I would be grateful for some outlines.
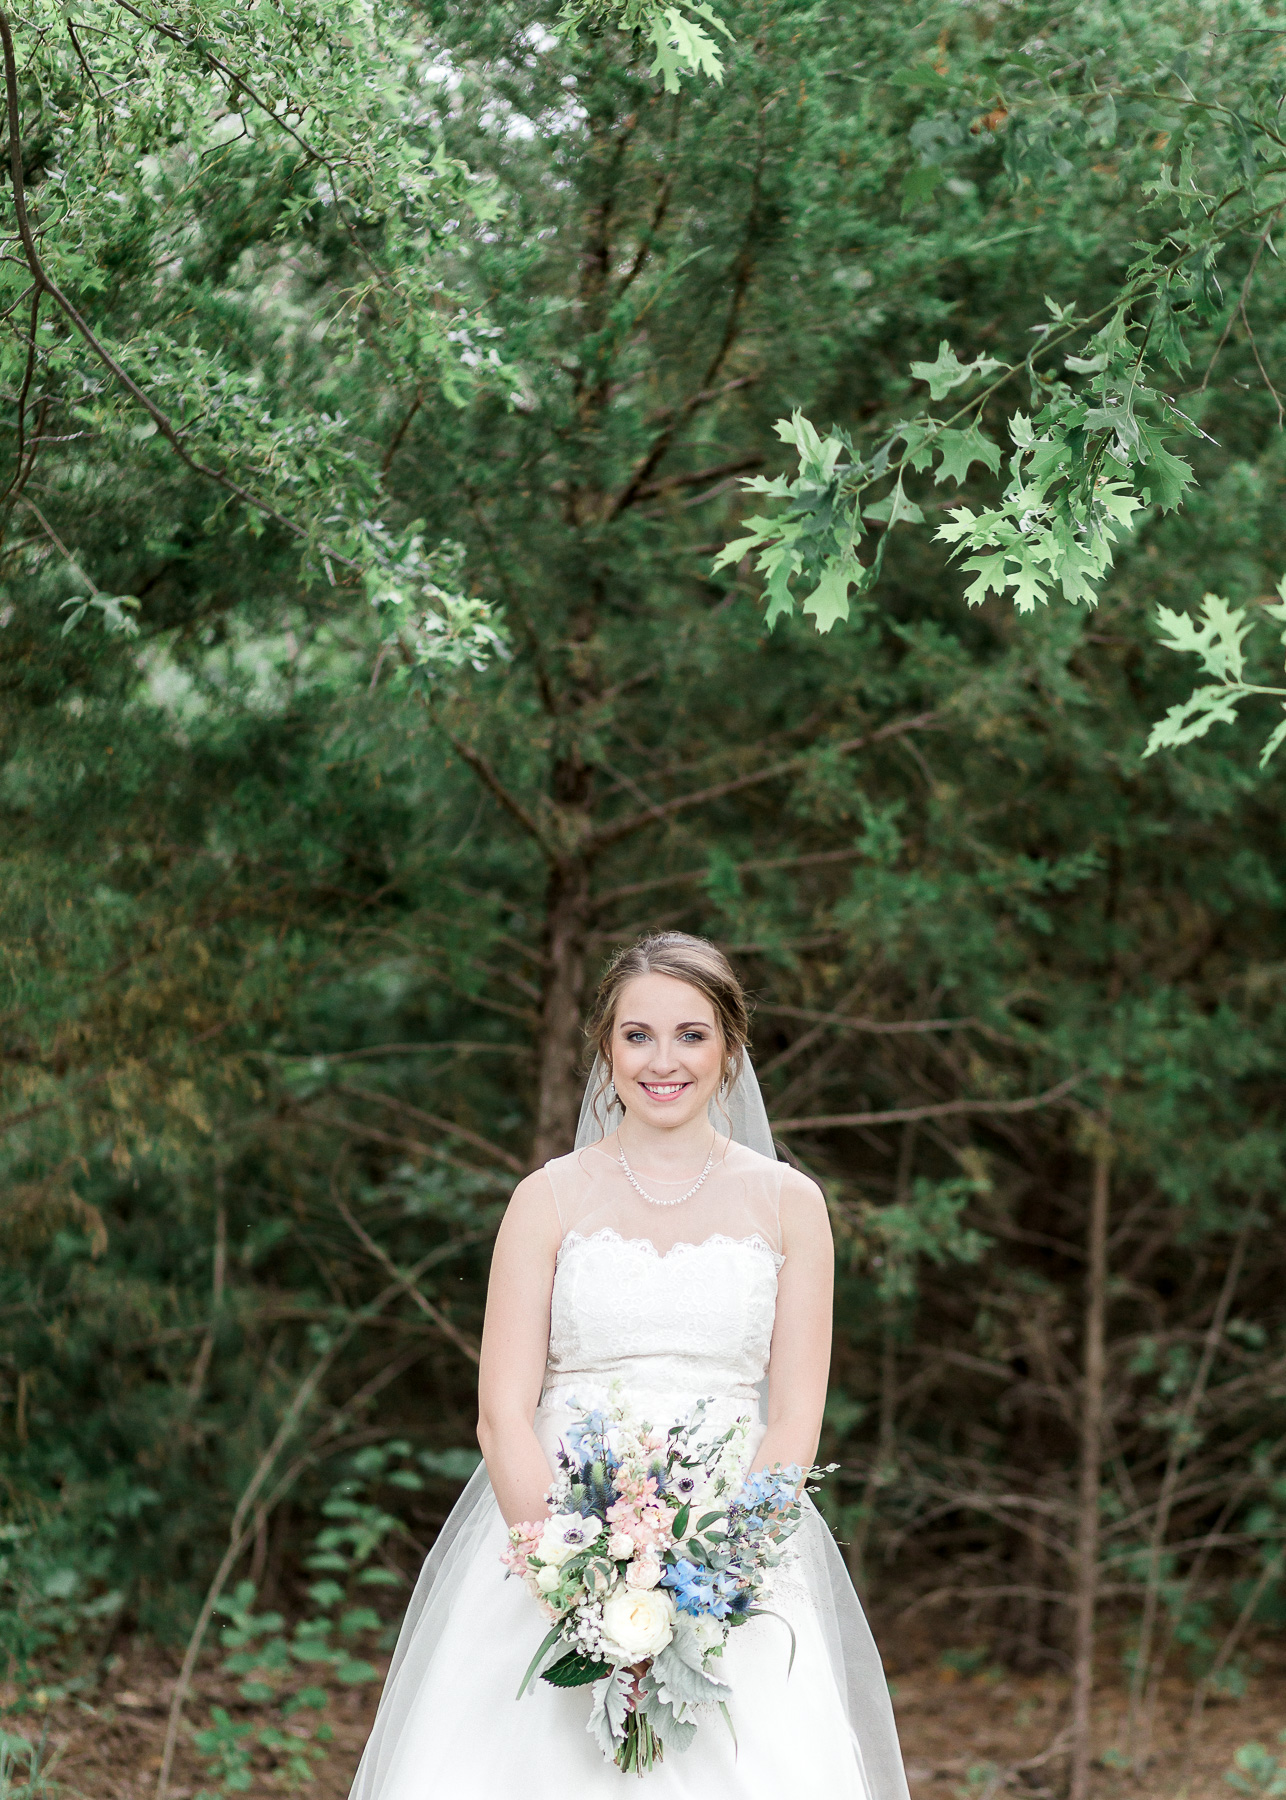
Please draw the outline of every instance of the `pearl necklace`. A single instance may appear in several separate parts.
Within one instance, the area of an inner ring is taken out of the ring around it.
[[[683,1194],[671,1199],[659,1199],[647,1192],[640,1183],[627,1162],[623,1149],[619,1153],[619,1162],[628,1180],[637,1192],[648,1202],[657,1206],[674,1206],[680,1204],[693,1196],[703,1185],[712,1168],[715,1148],[712,1141],[711,1150],[704,1168],[694,1185]]]

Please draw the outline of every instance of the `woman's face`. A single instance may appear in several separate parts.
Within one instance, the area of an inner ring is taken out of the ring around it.
[[[634,1120],[664,1129],[684,1125],[705,1112],[723,1077],[726,1057],[711,1001],[698,989],[674,977],[653,973],[634,978],[621,989],[611,1036],[612,1077],[619,1098]]]

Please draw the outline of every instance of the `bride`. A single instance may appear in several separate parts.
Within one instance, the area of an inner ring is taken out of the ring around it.
[[[574,1150],[527,1177],[515,1190],[494,1247],[481,1356],[478,1437],[485,1459],[444,1526],[413,1594],[351,1800],[538,1800],[617,1793],[622,1776],[587,1735],[587,1691],[536,1684],[520,1702],[514,1696],[546,1626],[520,1582],[506,1579],[500,1560],[509,1524],[542,1519],[559,1434],[615,1380],[632,1412],[667,1426],[705,1397],[712,1432],[748,1414],[752,1469],[814,1462],[821,1426],[830,1348],[833,1250],[825,1204],[815,1184],[777,1159],[747,1052],[748,1016],[744,993],[723,954],[700,938],[664,932],[620,954],[605,975],[587,1031],[596,1054]],[[773,1607],[790,1618],[799,1648],[788,1676],[789,1637],[777,1619],[757,1618],[731,1634],[724,1657],[738,1745],[716,1721],[647,1775],[649,1800],[778,1800],[786,1792],[846,1800],[906,1800],[906,1787],[883,1669],[840,1555],[822,1519],[807,1501],[805,1519],[774,1578]]]

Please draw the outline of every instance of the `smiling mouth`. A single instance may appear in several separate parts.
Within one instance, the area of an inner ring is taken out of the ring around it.
[[[673,1083],[655,1083],[639,1082],[639,1086],[655,1100],[664,1102],[674,1100],[692,1084],[687,1082]]]

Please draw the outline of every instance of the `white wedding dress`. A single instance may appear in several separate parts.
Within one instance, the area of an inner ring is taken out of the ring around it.
[[[768,1364],[781,1257],[778,1215],[783,1180],[804,1180],[787,1166],[733,1142],[698,1193],[673,1206],[651,1205],[631,1188],[613,1155],[589,1146],[545,1166],[564,1233],[552,1293],[548,1368],[534,1427],[551,1459],[561,1432],[578,1412],[605,1399],[611,1381],[635,1415],[666,1426],[706,1398],[712,1429],[749,1413],[752,1454],[761,1438],[759,1387]],[[605,1759],[585,1729],[591,1703],[588,1688],[558,1690],[539,1680],[520,1702],[514,1696],[547,1626],[527,1592],[500,1564],[507,1533],[482,1467],[463,1492],[424,1567],[402,1629],[374,1727],[352,1789],[352,1800],[555,1800],[619,1794],[626,1777]],[[845,1566],[827,1527],[811,1504],[774,1581],[773,1607],[791,1619],[799,1647],[788,1677],[790,1638],[782,1622],[764,1616],[732,1631],[723,1661],[738,1744],[715,1712],[686,1751],[673,1750],[644,1778],[647,1800],[780,1800],[787,1794],[838,1800],[908,1800],[884,1672]]]

